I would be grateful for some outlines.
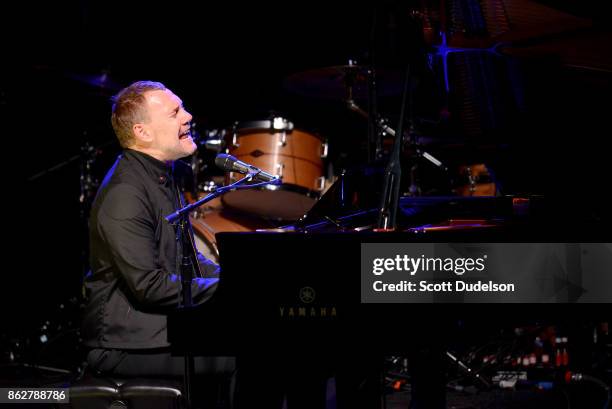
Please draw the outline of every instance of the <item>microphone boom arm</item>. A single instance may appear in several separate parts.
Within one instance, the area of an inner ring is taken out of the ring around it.
[[[232,190],[246,189],[260,187],[269,184],[278,184],[282,180],[278,177],[270,181],[266,181],[254,184],[245,185],[243,184],[249,182],[255,178],[259,172],[250,172],[243,178],[229,185],[218,188],[203,198],[193,203],[189,204],[164,218],[170,223],[174,223],[185,215],[207,202],[225,193]]]

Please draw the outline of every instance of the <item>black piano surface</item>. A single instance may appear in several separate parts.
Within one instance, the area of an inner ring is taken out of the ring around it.
[[[556,304],[362,304],[360,298],[360,245],[364,242],[399,242],[416,241],[452,242],[549,241],[552,237],[546,232],[535,230],[528,233],[523,226],[519,229],[504,227],[480,229],[434,231],[426,233],[279,233],[273,232],[219,233],[217,238],[220,248],[222,273],[217,293],[205,305],[188,310],[179,310],[169,316],[169,340],[175,349],[213,355],[290,351],[301,351],[338,353],[350,348],[362,348],[383,353],[395,353],[404,349],[414,340],[420,341],[429,334],[440,334],[467,319],[484,326],[502,324],[506,321],[529,323],[533,320],[555,319],[561,317],[565,320],[593,317],[605,310],[596,305]]]
[[[360,261],[361,243],[448,242],[484,243],[503,242],[609,242],[609,227],[596,220],[581,220],[570,209],[579,198],[568,198],[561,207],[552,205],[541,197],[400,197],[398,209],[398,229],[394,232],[375,232],[377,209],[376,187],[380,182],[342,176],[301,220],[284,228],[266,232],[218,233],[216,237],[220,253],[221,275],[218,290],[209,302],[196,308],[179,310],[171,314],[168,320],[169,340],[174,349],[213,355],[233,355],[241,353],[290,350],[335,352],[358,348],[387,353],[400,351],[416,338],[448,331],[467,319],[484,327],[512,321],[514,325],[545,319],[579,320],[599,314],[608,309],[597,305],[557,304],[520,305],[516,304],[362,304],[360,289]],[[455,224],[456,220],[469,222]]]

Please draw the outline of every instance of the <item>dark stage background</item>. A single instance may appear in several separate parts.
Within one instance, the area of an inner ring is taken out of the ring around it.
[[[80,198],[80,153],[86,143],[99,149],[91,174],[100,180],[119,152],[110,124],[110,97],[120,88],[140,79],[161,81],[183,99],[202,135],[208,130],[227,128],[236,120],[264,119],[273,111],[288,117],[296,126],[320,134],[330,143],[329,176],[367,161],[367,122],[347,109],[341,98],[326,99],[290,91],[286,81],[294,73],[347,64],[349,58],[366,65],[373,57],[377,66],[395,74],[380,78],[392,95],[380,95],[378,111],[396,126],[400,109],[401,78],[409,61],[413,76],[413,121],[418,135],[435,140],[430,150],[453,166],[468,163],[486,163],[498,179],[501,194],[540,194],[554,201],[559,224],[581,220],[593,224],[609,223],[612,206],[609,198],[610,160],[609,155],[612,61],[609,7],[598,1],[526,1],[521,15],[529,29],[522,31],[511,25],[510,45],[495,57],[483,50],[495,43],[490,32],[461,35],[458,22],[449,39],[458,47],[481,47],[477,54],[450,54],[449,61],[450,92],[445,93],[439,55],[429,65],[428,56],[440,44],[413,11],[439,22],[438,2],[389,1],[360,3],[319,1],[271,4],[232,1],[200,3],[163,2],[158,5],[112,1],[70,1],[20,5],[19,12],[4,14],[10,23],[2,39],[4,51],[0,95],[4,141],[8,141],[4,177],[17,185],[5,191],[5,241],[10,244],[4,258],[1,317],[4,344],[36,335],[45,321],[55,322],[74,315],[82,275],[86,268],[86,238]],[[435,184],[441,177],[424,165],[426,183]],[[518,2],[505,2],[510,11],[522,8]],[[296,87],[308,94],[308,83],[296,83]],[[566,16],[553,21],[549,9]],[[215,154],[199,149],[205,161]],[[484,42],[469,42],[474,38],[486,38]]]

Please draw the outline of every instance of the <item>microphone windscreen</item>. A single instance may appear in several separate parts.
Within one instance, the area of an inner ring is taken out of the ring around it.
[[[235,157],[234,159],[231,155],[225,154],[218,154],[215,159],[215,165],[220,168],[227,171],[231,171],[232,169],[232,163],[235,162]]]

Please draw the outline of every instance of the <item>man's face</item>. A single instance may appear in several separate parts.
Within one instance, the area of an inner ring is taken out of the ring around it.
[[[181,99],[169,90],[152,90],[145,93],[146,105],[149,116],[149,122],[143,125],[151,138],[151,143],[150,147],[151,151],[155,153],[154,156],[163,161],[172,161],[193,154],[197,148],[191,136],[190,129],[190,122],[193,116],[184,109]]]

